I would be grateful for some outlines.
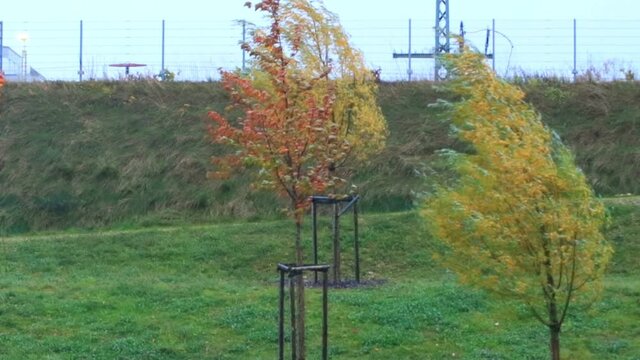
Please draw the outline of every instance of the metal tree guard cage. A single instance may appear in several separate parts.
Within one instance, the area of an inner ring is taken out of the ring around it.
[[[328,360],[328,354],[328,271],[331,265],[296,265],[284,264],[278,263],[277,268],[280,275],[279,292],[279,312],[278,335],[279,346],[278,357],[279,360],[284,360],[284,329],[285,297],[285,273],[288,274],[289,280],[291,315],[290,313],[291,323],[291,343],[292,359],[296,359],[296,338],[297,336],[294,325],[296,320],[295,316],[296,312],[295,303],[295,278],[302,275],[304,271],[312,271],[316,274],[321,271],[323,275],[322,290],[322,360]]]
[[[358,203],[360,198],[359,194],[354,196],[349,195],[344,197],[314,196],[311,197],[312,205],[311,209],[312,213],[312,231],[313,261],[316,266],[318,263],[317,214],[317,204],[326,204],[333,205],[333,280],[337,285],[340,269],[335,265],[339,263],[340,254],[339,249],[340,244],[339,239],[339,220],[342,215],[349,210],[353,208],[354,232],[355,271],[356,283],[360,283],[360,268],[359,245],[358,214]],[[344,207],[340,208],[339,203],[347,203]],[[317,284],[317,274],[316,272],[314,280]]]

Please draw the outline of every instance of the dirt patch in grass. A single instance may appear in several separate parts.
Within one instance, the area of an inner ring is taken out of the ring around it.
[[[354,280],[346,280],[334,283],[329,280],[328,285],[329,288],[343,289],[364,288],[368,288],[381,286],[388,282],[386,279],[377,279],[373,280],[361,280],[359,283]],[[317,283],[313,280],[309,280],[305,281],[305,287],[312,288],[322,288],[322,282],[320,278]]]

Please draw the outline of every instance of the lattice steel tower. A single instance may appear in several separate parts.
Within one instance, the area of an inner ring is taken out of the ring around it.
[[[442,55],[450,52],[450,41],[449,10],[449,6],[450,0],[436,0],[436,10],[435,33],[435,43],[434,58],[435,62],[434,73],[434,78],[436,81],[445,80],[447,77],[447,73],[442,63],[441,58]]]
[[[409,20],[409,53],[393,53],[393,58],[409,58],[409,68],[408,73],[410,81],[412,76],[411,61],[413,58],[418,59],[432,58],[435,60],[434,71],[434,80],[439,81],[447,79],[447,72],[441,61],[442,55],[450,52],[449,9],[449,4],[450,0],[435,0],[436,6],[435,29],[435,45],[433,53],[411,53],[411,20]]]

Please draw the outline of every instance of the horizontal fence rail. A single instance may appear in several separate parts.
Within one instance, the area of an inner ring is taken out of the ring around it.
[[[217,80],[219,69],[228,70],[250,66],[250,58],[240,50],[239,44],[249,37],[253,24],[241,20],[217,21],[138,21],[12,22],[0,20],[0,42],[3,50],[0,66],[10,81],[117,79],[125,77],[127,70],[131,76],[154,77],[165,69],[175,74],[175,81],[202,81]],[[602,80],[627,79],[634,78],[638,68],[634,59],[640,58],[640,47],[634,45],[640,40],[640,20],[528,20],[486,19],[464,21],[465,39],[479,51],[494,54],[486,60],[503,77],[527,76],[592,77]],[[345,20],[343,25],[351,37],[353,45],[362,51],[369,66],[380,71],[381,79],[387,81],[421,80],[433,78],[434,60],[417,56],[412,59],[392,56],[396,53],[430,53],[434,50],[434,25],[432,19],[399,20]],[[460,20],[451,19],[451,33],[460,33]],[[137,67],[110,66],[116,64],[141,64]]]

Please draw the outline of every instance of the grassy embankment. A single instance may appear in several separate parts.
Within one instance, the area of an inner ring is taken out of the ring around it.
[[[207,110],[221,110],[228,102],[218,83],[88,82],[80,83],[11,84],[4,88],[0,103],[0,234],[13,234],[34,231],[80,228],[127,227],[213,222],[234,218],[275,218],[280,216],[272,195],[248,192],[246,177],[216,183],[205,179],[209,156],[222,151],[208,142],[205,132]],[[624,193],[640,194],[640,114],[640,84],[633,82],[571,84],[554,81],[533,80],[524,85],[530,101],[542,112],[544,121],[557,130],[575,151],[579,165],[584,169],[598,193],[606,196]],[[435,149],[454,146],[447,137],[447,125],[439,120],[439,110],[429,106],[440,96],[428,82],[381,84],[379,100],[389,124],[390,134],[387,149],[368,164],[354,170],[364,201],[363,206],[371,211],[403,211],[413,206],[414,194],[424,189],[424,179],[436,175]]]

